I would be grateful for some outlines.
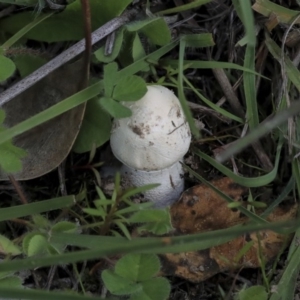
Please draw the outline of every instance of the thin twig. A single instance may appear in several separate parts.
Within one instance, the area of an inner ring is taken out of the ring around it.
[[[235,93],[234,89],[233,89],[231,84],[228,79],[228,78],[223,69],[212,69],[213,73],[221,87],[222,91],[223,91],[235,114],[240,117],[242,118],[246,117],[243,109],[240,103],[238,98]]]
[[[19,182],[15,179],[13,175],[8,175],[8,177],[12,185],[14,186],[15,190],[20,198],[21,202],[24,204],[28,204],[28,201],[22,188]]]
[[[81,0],[81,4],[82,8],[84,25],[85,39],[85,49],[83,57],[83,74],[82,72],[83,79],[81,83],[80,89],[83,89],[87,87],[89,78],[90,66],[90,60],[92,49],[91,28],[91,16],[90,5],[89,0]]]
[[[85,40],[83,39],[56,57],[28,76],[17,83],[7,90],[0,94],[0,106],[8,102],[15,97],[27,89],[64,64],[83,52],[85,48]],[[123,25],[128,22],[136,15],[137,11],[135,10],[131,10],[126,12],[121,16],[113,19],[105,24],[92,33],[92,45],[98,42],[117,29]]]
[[[222,115],[216,111],[205,106],[192,102],[188,101],[188,104],[191,109],[195,111],[197,111],[201,113],[209,114],[217,118],[221,121],[225,123],[230,124],[232,120]]]

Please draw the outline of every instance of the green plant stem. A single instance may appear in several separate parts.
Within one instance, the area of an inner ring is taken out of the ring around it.
[[[100,230],[100,235],[105,235],[109,233],[111,224],[112,224],[114,217],[114,215],[118,209],[119,204],[120,204],[122,196],[118,195],[114,204],[112,205],[108,214],[105,218],[104,223]]]

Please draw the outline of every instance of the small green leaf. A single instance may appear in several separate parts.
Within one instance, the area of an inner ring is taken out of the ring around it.
[[[50,244],[47,244],[46,246],[47,254],[54,255],[60,254],[63,253],[64,250],[66,246],[65,243],[54,243]]]
[[[266,300],[268,299],[268,295],[266,291],[264,286],[253,286],[251,287],[246,289],[239,292],[237,300]]]
[[[94,52],[96,59],[101,62],[108,63],[114,61],[119,54],[122,46],[124,34],[124,28],[121,28],[116,34],[116,36],[111,54],[107,55],[105,55],[105,46],[101,47],[101,48]]]
[[[227,207],[232,209],[235,208],[242,206],[242,203],[240,202],[230,202],[232,203],[228,203],[227,206]]]
[[[136,292],[141,291],[142,288],[141,285],[131,281],[131,280],[122,277],[109,270],[104,270],[101,275],[103,281],[106,287],[112,294],[117,295],[129,295]]]
[[[204,47],[208,47],[213,46],[215,45],[212,34],[208,33],[204,33],[202,34],[192,34],[184,35],[183,38],[186,42],[186,46],[189,47],[197,47],[195,48]]]
[[[26,234],[23,239],[22,244],[22,248],[24,253],[27,254],[28,252],[28,247],[30,240],[36,233],[37,232],[30,232]]]
[[[0,281],[0,287],[9,288],[22,288],[22,279],[16,276],[9,276],[11,277],[2,278]]]
[[[170,285],[167,279],[162,277],[158,277],[160,278],[153,278],[149,280],[141,282],[142,288],[142,292],[136,293],[131,295],[130,300],[164,300],[168,299],[171,290]]]
[[[57,232],[55,233],[62,232],[66,232],[73,233],[77,231],[78,230],[78,226],[74,223],[67,221],[63,221],[56,223],[51,229],[52,232]]]
[[[36,70],[46,63],[48,61],[45,59],[37,56],[27,55],[19,55],[15,57],[14,56],[13,60],[22,78],[23,78],[30,74],[34,71]]]
[[[111,118],[109,114],[103,109],[100,103],[100,99],[93,99],[87,102],[85,114],[80,130],[73,147],[73,151],[77,153],[82,153],[90,151],[94,146],[99,147],[109,140],[110,136],[111,126]]]
[[[99,186],[96,186],[96,190],[99,198],[102,199],[106,199],[106,197],[102,190],[101,190]]]
[[[96,208],[102,207],[104,206],[111,205],[113,204],[111,200],[109,199],[99,199],[94,201],[93,200],[95,207],[96,205]]]
[[[20,249],[15,245],[14,246],[13,242],[9,240],[9,239],[2,235],[0,235],[0,253],[4,255],[18,255],[22,253]]]
[[[90,208],[84,208],[83,211],[88,214],[92,216],[99,216],[104,218],[106,214],[106,211],[105,213],[102,207],[100,207],[96,209]]]
[[[157,18],[148,18],[146,19],[133,22],[130,23],[125,25],[126,30],[130,32],[134,32],[138,31],[142,29],[146,26],[162,18],[159,17],[155,17]]]
[[[48,253],[48,249],[47,251],[48,246],[48,242],[47,239],[41,234],[37,233],[33,235],[28,242],[27,254],[29,257],[37,255],[44,255]]]
[[[141,31],[144,34],[150,39],[153,44],[161,46],[165,45],[171,41],[171,34],[170,30],[168,26],[163,18],[160,18],[144,27]]]
[[[5,172],[10,173],[16,172],[21,170],[22,168],[21,158],[25,157],[26,155],[26,151],[13,145],[10,140],[0,144],[0,168],[2,168]],[[0,133],[4,131],[5,131],[5,127],[1,125],[2,124],[4,119],[5,119],[5,112],[2,110],[0,110],[0,128]]]
[[[148,210],[139,211],[132,215],[128,220],[128,222],[133,223],[146,223],[138,228],[139,232],[143,231],[147,231],[155,234],[160,235],[168,233],[172,228],[171,218],[168,209],[146,209]]]
[[[259,201],[252,201],[248,203],[250,205],[256,208],[263,208],[267,207],[267,204]]]
[[[132,51],[129,49],[133,49],[133,44],[136,34],[134,31],[133,33],[131,32],[125,31],[124,34],[124,41],[118,57],[118,59],[122,66],[124,67],[128,66],[134,62],[132,55]]]
[[[136,33],[134,39],[133,38],[132,50],[132,54],[133,62],[134,62],[145,57],[146,55],[146,53],[143,46],[138,33]],[[149,71],[149,66],[142,71]]]
[[[32,214],[32,219],[37,228],[41,229],[45,229],[50,228],[51,224],[49,220],[45,217],[40,214],[34,214],[33,216]]]
[[[114,220],[114,222],[119,228],[127,239],[130,240],[131,240],[131,236],[129,231],[126,226],[125,226],[121,220]]]
[[[105,94],[106,97],[110,97],[112,96],[113,86],[116,84],[117,78],[118,65],[114,62],[113,62],[104,66],[104,78],[103,78]]]
[[[134,281],[142,281],[150,279],[158,273],[160,268],[160,262],[158,256],[153,254],[141,254],[131,253],[133,254],[128,254],[122,257],[116,264],[115,269],[115,273],[127,279]]]
[[[2,55],[0,55],[0,82],[5,80],[12,76],[16,68],[16,67],[13,61],[10,59]]]
[[[147,87],[145,81],[140,77],[135,75],[131,75],[133,76],[124,77],[120,79],[118,83],[115,87],[113,93],[113,99],[120,101],[136,101],[140,99],[145,95],[147,91]]]
[[[133,204],[123,209],[118,210],[116,213],[116,215],[120,216],[124,214],[135,212],[140,210],[147,209],[153,206],[153,203],[149,202],[144,202],[146,203],[141,203]],[[128,220],[128,219],[129,218],[125,219]]]
[[[117,118],[123,118],[130,117],[132,114],[131,110],[128,108],[117,102],[111,98],[106,97],[103,97],[100,99],[100,103],[104,110],[105,109],[112,117]]]
[[[123,195],[121,196],[123,200],[137,194],[142,193],[149,190],[153,189],[161,185],[159,184],[150,184],[146,185],[134,188],[128,188],[128,189],[124,191]],[[150,206],[150,203],[149,204]]]
[[[148,18],[148,19],[130,23],[125,26],[127,30],[127,31],[132,32],[139,31],[146,35],[151,41],[153,43],[157,45],[163,46],[171,41],[171,35],[170,30],[163,18],[159,17],[155,18]]]
[[[6,142],[0,145],[0,166],[4,171],[8,173],[12,173],[20,171],[22,168],[21,158],[25,157],[28,153],[26,151],[11,144],[11,142]]]

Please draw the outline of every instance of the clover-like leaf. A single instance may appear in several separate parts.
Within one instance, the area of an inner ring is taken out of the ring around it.
[[[133,76],[124,77],[120,79],[118,83],[115,87],[113,93],[113,99],[120,101],[136,101],[140,99],[145,95],[147,91],[147,87],[145,81],[140,77],[135,75],[131,75]]]
[[[103,97],[100,99],[100,103],[104,110],[105,109],[112,117],[117,118],[123,118],[130,117],[132,114],[131,110],[109,97]]]
[[[37,255],[44,255],[48,253],[48,242],[46,238],[43,234],[39,233],[30,233],[24,238],[23,243],[23,249],[24,251],[29,257]]]
[[[103,80],[104,84],[105,96],[107,97],[111,97],[112,95],[114,85],[116,84],[117,78],[118,65],[114,62],[113,62],[104,66],[103,71],[104,75],[104,79]]]
[[[153,278],[149,280],[141,282],[142,287],[142,291],[131,295],[132,296],[128,299],[131,300],[164,300],[168,299],[171,290],[170,285],[167,279],[162,277],[157,277],[159,278]]]
[[[147,231],[153,233],[157,235],[160,235],[168,233],[172,228],[172,226],[170,214],[168,210],[166,209],[149,209],[145,210],[142,210],[137,212],[131,216],[128,220],[131,223],[145,223],[137,229],[139,232],[143,231]]]
[[[129,295],[137,292],[142,290],[141,285],[137,283],[133,282],[129,279],[120,276],[109,270],[104,270],[102,273],[102,279],[106,287],[112,294],[117,295]]]
[[[160,264],[158,256],[153,254],[143,254],[131,253],[122,257],[116,264],[115,269],[115,273],[123,277],[137,282],[147,280],[151,278],[158,273],[160,268]]]

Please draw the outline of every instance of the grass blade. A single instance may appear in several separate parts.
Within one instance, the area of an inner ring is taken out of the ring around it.
[[[37,214],[54,210],[72,206],[76,203],[75,197],[73,196],[64,196],[66,197],[61,197],[33,203],[16,206],[5,208],[1,208],[0,211],[0,222],[3,221],[35,214]]]
[[[48,266],[60,264],[64,264],[92,259],[98,259],[101,257],[135,252],[144,253],[160,253],[192,251],[199,249],[203,249],[203,242],[210,240],[212,245],[220,244],[246,233],[266,229],[277,231],[284,229],[290,232],[295,231],[300,225],[300,219],[290,221],[265,224],[253,224],[235,227],[227,229],[218,230],[211,232],[163,238],[137,238],[130,241],[124,240],[113,245],[107,245],[101,242],[101,237],[96,237],[99,239],[98,248],[90,250],[77,251],[70,253],[60,254],[47,257],[34,257],[22,259],[16,259],[12,261],[6,261],[1,263],[1,271],[4,272],[31,269],[38,267]],[[72,244],[78,243],[79,238],[84,235],[64,234],[57,234],[53,233],[49,239],[50,243],[60,241],[64,243],[68,243],[68,237]]]
[[[275,165],[272,171],[265,175],[259,177],[253,178],[247,178],[239,176],[234,173],[229,169],[214,159],[202,152],[197,149],[193,149],[193,152],[208,162],[214,167],[237,183],[243,186],[250,187],[257,187],[266,185],[272,182],[275,178],[276,177],[279,163],[281,150],[282,146],[282,142],[279,142],[277,149],[276,157],[275,161]]]

